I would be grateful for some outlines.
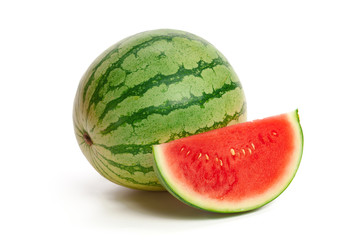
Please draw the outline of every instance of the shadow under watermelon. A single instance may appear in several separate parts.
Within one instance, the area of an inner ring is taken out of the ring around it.
[[[194,208],[187,205],[181,202],[174,197],[168,192],[153,192],[129,189],[122,188],[116,191],[112,191],[109,195],[112,201],[120,202],[118,204],[124,204],[128,208],[138,213],[149,215],[153,215],[164,218],[179,219],[185,220],[190,219],[194,220],[227,218],[245,215],[258,211],[259,209],[246,212],[242,213],[229,213],[229,214],[209,212]]]

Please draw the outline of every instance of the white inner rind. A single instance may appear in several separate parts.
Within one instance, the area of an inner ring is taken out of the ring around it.
[[[196,192],[191,189],[184,183],[175,178],[167,169],[171,169],[168,165],[162,149],[161,145],[154,146],[154,153],[156,161],[156,169],[159,173],[159,177],[165,186],[174,196],[187,203],[196,207],[207,210],[217,212],[239,212],[246,211],[257,208],[271,201],[281,194],[285,190],[292,180],[295,175],[301,160],[303,145],[303,139],[302,130],[298,119],[297,110],[287,114],[288,119],[292,126],[294,135],[293,139],[295,147],[285,173],[279,181],[265,192],[256,196],[237,201],[230,201],[214,199],[209,198]]]

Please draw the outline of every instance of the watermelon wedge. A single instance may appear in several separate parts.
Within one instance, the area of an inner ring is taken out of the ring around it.
[[[176,140],[171,142],[152,146],[155,159],[155,170],[159,179],[165,188],[178,199],[191,206],[205,210],[216,212],[242,212],[258,208],[272,201],[284,191],[295,176],[301,160],[303,149],[303,135],[299,120],[298,110],[263,119],[238,124]]]

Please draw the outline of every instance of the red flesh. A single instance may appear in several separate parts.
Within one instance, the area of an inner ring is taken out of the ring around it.
[[[184,182],[196,192],[214,199],[225,199],[229,201],[252,197],[262,193],[271,187],[282,176],[288,165],[295,147],[293,140],[293,130],[287,114],[285,114],[260,120],[239,124],[178,140],[168,143],[163,152],[169,161],[168,165],[173,175],[177,178]]]

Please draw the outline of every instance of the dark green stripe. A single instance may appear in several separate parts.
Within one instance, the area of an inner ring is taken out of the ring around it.
[[[82,134],[83,136],[83,132],[78,125],[74,122],[74,124],[73,124],[75,128],[75,130],[76,130]]]
[[[142,120],[153,114],[167,115],[176,110],[181,109],[185,109],[195,105],[203,106],[207,102],[215,98],[220,98],[226,93],[239,87],[238,83],[232,82],[229,84],[225,84],[220,88],[209,94],[205,93],[201,96],[197,97],[191,95],[190,100],[181,102],[175,101],[168,101],[163,104],[159,106],[152,106],[145,108],[141,109],[129,116],[124,116],[119,118],[118,121],[112,123],[105,129],[100,132],[103,134],[107,134],[115,130],[120,126],[124,124],[128,124],[132,125],[134,123]]]
[[[118,174],[111,169],[102,161],[100,157],[104,157],[101,155],[99,157],[99,155],[95,153],[95,151],[93,152],[94,156],[98,161],[94,161],[94,162],[98,162],[102,164],[106,169],[115,175],[119,178],[126,181],[130,182],[134,184],[150,186],[156,186],[161,187],[163,186],[156,181],[143,183],[135,180],[133,178],[127,177],[122,176]],[[106,171],[99,166],[100,167],[102,171],[97,171],[105,177],[109,179],[114,179],[106,173]],[[108,177],[104,176],[105,173]],[[128,171],[125,169],[121,169],[126,171]],[[150,170],[153,171],[153,169]]]
[[[118,51],[118,49],[116,46],[114,49],[109,52],[106,56],[101,59],[99,63],[92,69],[92,73],[90,77],[86,83],[84,87],[84,88],[82,99],[84,103],[88,89],[92,83],[95,79],[94,76],[97,70],[103,63],[104,62],[109,59],[111,55]]]
[[[221,128],[226,126],[232,121],[238,119],[241,115],[245,113],[246,109],[246,103],[244,102],[240,111],[235,113],[232,115],[226,115],[223,120],[219,122],[215,122],[212,126],[200,128],[194,133],[190,133],[185,131],[171,135],[169,139],[164,142],[168,142],[172,140],[185,137],[196,134],[209,131],[214,129]],[[149,144],[144,145],[130,144],[123,144],[110,146],[102,145],[98,145],[108,150],[113,154],[123,154],[128,153],[133,155],[142,154],[147,154],[152,153],[152,146],[160,143],[158,142],[154,142]]]
[[[75,131],[76,136],[80,137],[78,138],[83,138],[83,135],[76,132]]]
[[[84,132],[82,131],[81,130],[77,125],[74,125],[75,129],[75,131],[74,131],[76,135],[80,137],[80,138],[84,138],[83,137]]]
[[[228,65],[221,58],[217,58],[212,61],[213,62],[207,63],[201,59],[198,63],[198,67],[191,69],[185,69],[184,66],[179,67],[179,69],[176,73],[169,75],[158,74],[144,82],[133,87],[123,92],[121,96],[107,103],[103,112],[98,119],[100,124],[108,112],[115,109],[117,105],[123,101],[127,98],[131,96],[141,96],[150,89],[157,86],[164,84],[167,86],[182,81],[184,77],[192,75],[192,76],[201,77],[201,73],[206,69],[211,69],[219,65]]]
[[[138,51],[147,47],[158,41],[164,40],[171,41],[175,37],[179,37],[186,38],[190,40],[195,40],[205,43],[199,39],[191,38],[188,35],[172,33],[173,34],[155,36],[148,40],[134,46],[122,55],[117,61],[107,68],[105,73],[97,80],[99,81],[89,101],[88,112],[93,103],[95,105],[102,100],[102,96],[100,96],[100,90],[104,87],[107,82],[107,78],[111,71],[117,68],[121,68],[122,63],[126,58],[132,54],[137,55]],[[84,87],[83,98],[84,103],[85,101],[86,95],[89,87],[95,79],[94,75],[103,62],[110,58],[112,54],[119,50],[118,48],[121,46],[121,43],[111,51],[95,66],[91,75],[88,81]]]
[[[166,142],[176,139],[187,137],[193,135],[198,134],[209,131],[214,129],[218,129],[224,127],[226,127],[231,121],[236,120],[242,115],[246,112],[246,102],[244,102],[240,111],[235,113],[232,115],[226,115],[224,119],[222,121],[216,122],[211,126],[207,127],[199,128],[195,133],[191,133],[184,131],[171,135],[169,139]]]
[[[113,154],[119,154],[130,153],[134,155],[141,154],[145,154],[152,153],[151,147],[154,145],[158,144],[160,142],[155,142],[148,144],[144,145],[132,144],[122,144],[118,145],[108,146],[101,144],[97,144],[97,146],[99,146],[108,150]]]
[[[145,174],[149,172],[150,172],[154,171],[153,167],[145,167],[139,164],[135,165],[129,166],[122,164],[119,163],[109,159],[102,155],[103,154],[98,153],[98,155],[99,155],[111,165],[118,168],[122,170],[124,170],[132,174],[133,174],[136,172],[141,172]]]
[[[93,148],[90,147],[89,151],[92,156],[89,158],[91,158],[91,162],[93,166],[96,170],[99,173],[104,177],[109,179],[110,177],[102,167],[100,166],[98,161],[95,160],[98,159],[96,155],[96,153],[93,149]]]

